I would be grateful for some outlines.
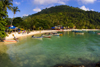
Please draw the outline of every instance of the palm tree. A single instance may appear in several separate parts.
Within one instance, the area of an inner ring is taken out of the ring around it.
[[[6,11],[8,7],[9,11],[10,10],[12,9],[13,3],[12,4],[13,0],[1,0],[3,4],[3,11]]]
[[[20,13],[20,10],[18,10],[18,7],[13,7],[12,11],[13,11],[14,14],[13,17],[11,24],[12,27],[12,24],[14,17],[17,11],[18,12],[19,11]]]

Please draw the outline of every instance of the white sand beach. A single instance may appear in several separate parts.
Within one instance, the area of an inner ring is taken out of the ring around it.
[[[14,32],[10,34],[7,34],[9,35],[5,37],[6,40],[11,39],[15,38],[13,37],[15,36],[17,38],[25,36],[37,34],[44,33],[53,32],[62,31],[66,31],[79,30],[92,31],[98,31],[100,29],[68,29],[66,30],[43,30],[39,31],[41,30],[37,31],[31,31],[28,35],[27,33],[21,34],[23,33],[18,34],[18,32]],[[14,36],[13,35],[14,33]]]
[[[27,33],[21,34],[23,33],[18,34],[18,32],[14,32],[10,34],[7,34],[9,35],[5,37],[6,40],[11,39],[13,39],[15,35],[16,39],[17,38],[24,36],[32,35],[37,34],[43,33],[52,32],[63,31],[61,30],[43,30],[39,31],[31,31],[28,35]],[[68,30],[66,31],[70,31],[72,30]],[[13,37],[13,35],[14,35],[14,36]]]

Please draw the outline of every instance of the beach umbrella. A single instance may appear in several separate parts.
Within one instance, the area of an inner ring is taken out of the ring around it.
[[[9,29],[15,29],[17,27],[13,26],[10,26]]]

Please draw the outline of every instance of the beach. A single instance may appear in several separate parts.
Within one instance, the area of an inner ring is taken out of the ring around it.
[[[61,31],[65,31],[63,30],[41,30],[37,31],[31,31],[31,32],[27,34],[27,31],[26,33],[22,33],[18,34],[18,32],[14,32],[10,34],[7,34],[9,35],[5,37],[6,40],[11,39],[13,39],[15,35],[16,39],[17,38],[21,37],[26,36],[37,34],[45,33],[54,32]],[[65,30],[68,31],[72,31],[70,30]],[[13,37],[13,35],[14,35],[14,36]]]
[[[37,30],[31,31],[31,32],[27,34],[28,33],[22,33],[18,34],[18,32],[14,32],[10,34],[7,34],[9,35],[5,37],[6,40],[11,39],[13,39],[15,35],[16,39],[17,38],[21,37],[26,36],[37,34],[46,33],[52,32],[65,31],[69,31],[76,30],[89,31],[99,31],[99,29],[68,29],[64,30],[60,29],[62,30],[41,30],[35,31]],[[13,37],[13,35],[14,35],[14,36]]]

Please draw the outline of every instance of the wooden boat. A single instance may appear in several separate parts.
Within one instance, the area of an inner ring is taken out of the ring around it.
[[[18,41],[14,40],[4,40],[4,42],[12,42],[16,43]]]
[[[51,38],[51,36],[44,36],[44,38]]]

